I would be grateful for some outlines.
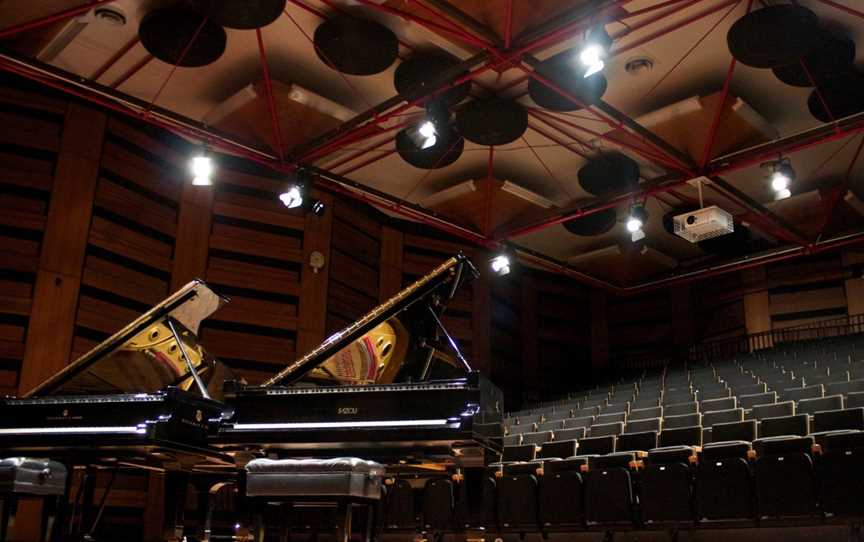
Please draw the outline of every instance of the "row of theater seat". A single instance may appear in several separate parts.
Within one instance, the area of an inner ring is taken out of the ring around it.
[[[864,407],[761,419],[761,436],[757,438],[757,420],[748,420],[714,424],[714,442],[699,446],[700,428],[685,428],[660,432],[660,437],[639,442],[624,435],[604,437],[607,447],[587,450],[586,440],[572,439],[505,447],[501,462],[489,466],[483,483],[480,512],[469,513],[470,496],[462,479],[431,479],[422,491],[422,529],[443,531],[471,526],[494,530],[526,532],[580,529],[595,525],[636,527],[656,524],[811,517],[861,517],[864,513],[864,499],[860,499],[860,488],[864,486],[864,472],[858,463],[864,455]],[[413,526],[413,511],[408,511],[411,490],[406,481],[396,481],[387,500],[386,522],[390,528]],[[678,435],[664,441],[664,432]]]

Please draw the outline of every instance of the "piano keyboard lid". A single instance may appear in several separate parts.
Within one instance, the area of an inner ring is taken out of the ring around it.
[[[26,397],[53,395],[82,395],[128,393],[154,393],[169,386],[173,386],[200,393],[189,365],[193,366],[198,377],[212,398],[221,399],[222,383],[231,378],[226,367],[207,354],[198,341],[197,336],[201,322],[229,301],[212,291],[203,281],[196,280],[189,283],[78,359],[27,393]],[[181,338],[179,344],[174,333]]]

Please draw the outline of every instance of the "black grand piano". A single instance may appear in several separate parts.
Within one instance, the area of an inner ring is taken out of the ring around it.
[[[202,282],[193,281],[22,397],[0,398],[0,453],[69,459],[73,462],[103,458],[150,464],[180,463],[186,466],[202,461],[224,461],[230,459],[208,447],[205,440],[213,425],[223,417],[225,406],[219,399],[228,370],[207,354],[196,339],[200,322],[226,302]]]
[[[349,449],[352,455],[396,465],[427,461],[482,464],[488,453],[500,451],[502,396],[500,390],[478,372],[473,371],[441,321],[448,304],[462,284],[474,277],[476,272],[468,259],[460,254],[448,260],[300,358],[259,386],[228,383],[224,397],[230,411],[209,443],[234,455],[267,453],[282,456],[339,455]]]

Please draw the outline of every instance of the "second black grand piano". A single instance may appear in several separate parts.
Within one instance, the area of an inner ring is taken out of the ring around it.
[[[455,456],[482,461],[486,452],[500,450],[502,394],[491,382],[471,368],[442,323],[443,313],[459,287],[476,273],[469,260],[461,255],[451,258],[349,326],[335,334],[259,386],[228,384],[224,398],[231,412],[211,441],[214,446],[236,452],[267,452],[282,455],[327,455],[349,450],[355,454],[392,463]]]

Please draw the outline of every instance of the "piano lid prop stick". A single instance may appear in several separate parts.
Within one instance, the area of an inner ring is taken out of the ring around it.
[[[200,392],[205,399],[209,399],[211,398],[205,386],[187,353],[183,342],[175,327],[171,318],[167,318],[166,322],[174,337],[180,349],[183,358]]]
[[[443,333],[451,346],[456,356],[464,366],[466,371],[471,372],[472,368],[468,363],[455,341],[448,332],[439,318],[433,307],[429,306],[429,310],[437,325]]]

